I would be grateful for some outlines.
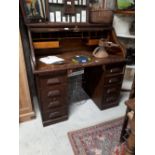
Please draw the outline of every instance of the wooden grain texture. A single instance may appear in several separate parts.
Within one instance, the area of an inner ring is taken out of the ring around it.
[[[114,13],[117,14],[130,15],[134,15],[135,13],[135,11],[133,10],[115,10]]]
[[[30,96],[29,88],[27,78],[25,63],[23,52],[23,48],[22,46],[21,39],[20,37],[19,44],[19,86],[20,84],[19,93],[19,103],[20,105],[19,114],[20,112],[19,117],[19,121],[22,122],[28,120],[30,120],[33,116],[34,118],[35,114],[32,107],[32,102]]]
[[[113,29],[113,30],[109,32],[112,34],[109,35],[110,39],[109,37],[110,41],[111,41],[119,45],[120,49],[121,49],[120,52],[120,56],[124,58],[125,60],[126,55],[127,51],[126,53],[126,48],[122,43],[122,41],[121,43],[117,37],[115,30]]]
[[[58,28],[56,29],[67,27],[71,28],[75,28],[77,26],[81,28],[94,28],[92,29],[97,28],[108,29],[112,29],[112,26],[102,24],[98,24],[82,23],[65,23],[67,24],[61,23],[57,23],[45,22],[45,23],[43,22],[41,23],[29,23],[25,24],[29,27],[34,28],[42,28],[40,27],[45,28],[45,27],[48,28]]]
[[[46,42],[33,42],[33,45],[35,49],[40,49],[53,48],[59,48],[59,41],[50,41]]]
[[[37,66],[35,71],[33,72],[36,74],[48,72],[55,71],[59,71],[69,69],[76,69],[86,67],[97,66],[107,64],[111,64],[116,63],[125,62],[123,58],[119,56],[116,56],[112,55],[106,58],[103,58],[101,59],[93,57],[91,52],[85,51],[76,51],[74,52],[68,52],[58,55],[57,56],[64,59],[65,60],[63,64],[48,64],[42,63],[39,59],[40,57],[37,58],[36,63],[37,61]],[[93,60],[91,62],[83,63],[84,64],[74,63],[72,60],[72,58],[76,55],[84,55],[89,57]]]
[[[113,65],[111,64],[110,66],[108,65],[97,66],[86,68],[84,74],[85,82],[83,86],[88,95],[92,98],[94,102],[101,110],[111,107],[117,106],[119,102],[119,98],[120,92],[121,87],[123,78],[123,71],[124,67],[123,63],[114,63]],[[113,69],[116,67],[121,69],[115,70],[115,72],[109,72],[109,69],[113,71]],[[108,70],[108,71],[106,70],[107,68]]]
[[[99,41],[99,39],[89,39],[87,43],[85,44],[89,46],[98,45]]]

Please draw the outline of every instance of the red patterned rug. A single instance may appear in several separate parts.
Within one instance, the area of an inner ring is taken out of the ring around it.
[[[122,118],[117,118],[117,119],[102,123],[101,123],[97,125],[82,129],[70,132],[68,134],[73,150],[75,155],[113,155],[116,150],[115,150],[119,145],[119,141],[123,123],[124,117],[120,117]]]

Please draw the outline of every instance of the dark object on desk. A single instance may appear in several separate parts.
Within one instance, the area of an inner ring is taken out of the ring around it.
[[[87,63],[91,61],[92,59],[90,57],[82,55],[76,55],[76,56],[72,58],[72,61],[75,63]]]

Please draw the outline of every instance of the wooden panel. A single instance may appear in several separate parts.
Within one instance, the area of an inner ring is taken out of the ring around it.
[[[117,74],[107,75],[103,68],[106,68],[106,66],[95,66],[97,67],[86,68],[85,71],[85,75],[84,73],[85,80],[83,84],[84,89],[93,100],[96,104],[101,110],[104,109],[114,106],[118,105],[119,98],[120,94],[121,85],[122,85],[123,74]],[[117,62],[114,66],[116,65],[117,67]]]
[[[35,49],[40,49],[53,48],[59,48],[59,41],[50,41],[46,42],[33,42],[33,45]]]
[[[123,74],[119,74],[121,75],[107,77],[104,78],[104,84],[105,86],[110,85],[121,84],[123,79]],[[102,86],[103,86],[103,85],[102,84]]]
[[[60,107],[62,108],[57,108],[50,111],[42,114],[43,119],[44,121],[49,120],[51,120],[59,117],[68,115],[68,108],[66,107]]]
[[[64,121],[68,119],[68,115],[66,115],[52,119],[44,121],[43,119],[43,125],[44,127],[58,122]]]
[[[58,75],[56,76],[52,75],[54,76],[45,77],[47,76],[40,78],[40,80],[41,88],[45,89],[45,87],[53,87],[55,85],[62,84],[67,82],[67,72],[65,76]]]
[[[109,75],[114,74],[120,74],[124,72],[124,67],[125,63],[123,63],[125,62],[121,63],[106,65],[105,69],[106,73],[107,74]]]
[[[92,56],[92,51],[73,51],[71,52],[66,52],[62,54],[58,55],[57,56],[64,59],[65,60],[64,64],[59,65],[55,64],[48,64],[42,63],[39,59],[40,57],[37,58],[37,65],[36,69],[34,73],[46,73],[46,74],[51,71],[54,72],[54,71],[58,71],[72,69],[79,69],[85,67],[90,67],[102,65],[107,64],[114,64],[118,63],[125,62],[124,58],[122,58],[119,56],[110,55],[106,58],[100,59],[102,58],[96,58]],[[72,58],[76,56],[74,55],[84,55],[89,57],[93,60],[92,61],[85,63],[82,64],[78,63],[73,63]]]
[[[133,10],[115,10],[114,13],[117,14],[130,15],[134,15],[135,13],[135,11]]]
[[[46,89],[45,87],[44,91],[41,92],[41,104],[42,110],[45,111],[43,112],[48,111],[54,108],[59,107],[66,106],[67,104],[67,86],[65,85],[61,85],[59,86],[53,86],[53,89],[52,86],[49,90],[48,88]]]
[[[99,39],[89,39],[87,43],[85,44],[89,46],[98,45],[99,41]]]
[[[32,104],[30,96],[29,88],[27,78],[25,63],[23,52],[23,48],[22,46],[21,39],[20,37],[19,44],[19,86],[20,84],[19,93],[19,101],[20,107],[19,111],[20,115],[19,121],[22,122],[26,120],[28,120],[34,117],[35,115],[34,110],[33,112]]]

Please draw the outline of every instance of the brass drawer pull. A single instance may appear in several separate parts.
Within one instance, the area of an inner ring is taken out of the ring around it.
[[[109,94],[116,91],[118,89],[114,88],[110,88],[106,91],[107,93],[108,94]]]
[[[55,97],[52,98],[53,101],[57,101],[57,98]]]
[[[116,98],[116,96],[113,96],[108,98],[107,97],[106,102],[110,102],[115,100]]]
[[[120,80],[118,79],[120,78],[113,78],[109,80],[108,83],[114,83]]]
[[[59,96],[60,94],[60,90],[53,90],[48,92],[48,97],[50,97]]]
[[[110,73],[121,72],[123,70],[120,68],[112,68],[114,69],[110,69]]]
[[[50,102],[48,106],[48,108],[54,107],[60,105],[60,102],[58,101],[52,101],[54,102]]]
[[[59,112],[54,112],[49,114],[49,118],[51,118],[55,116],[57,116],[61,113]]]
[[[52,78],[47,80],[47,85],[58,84],[61,82],[58,78]]]

